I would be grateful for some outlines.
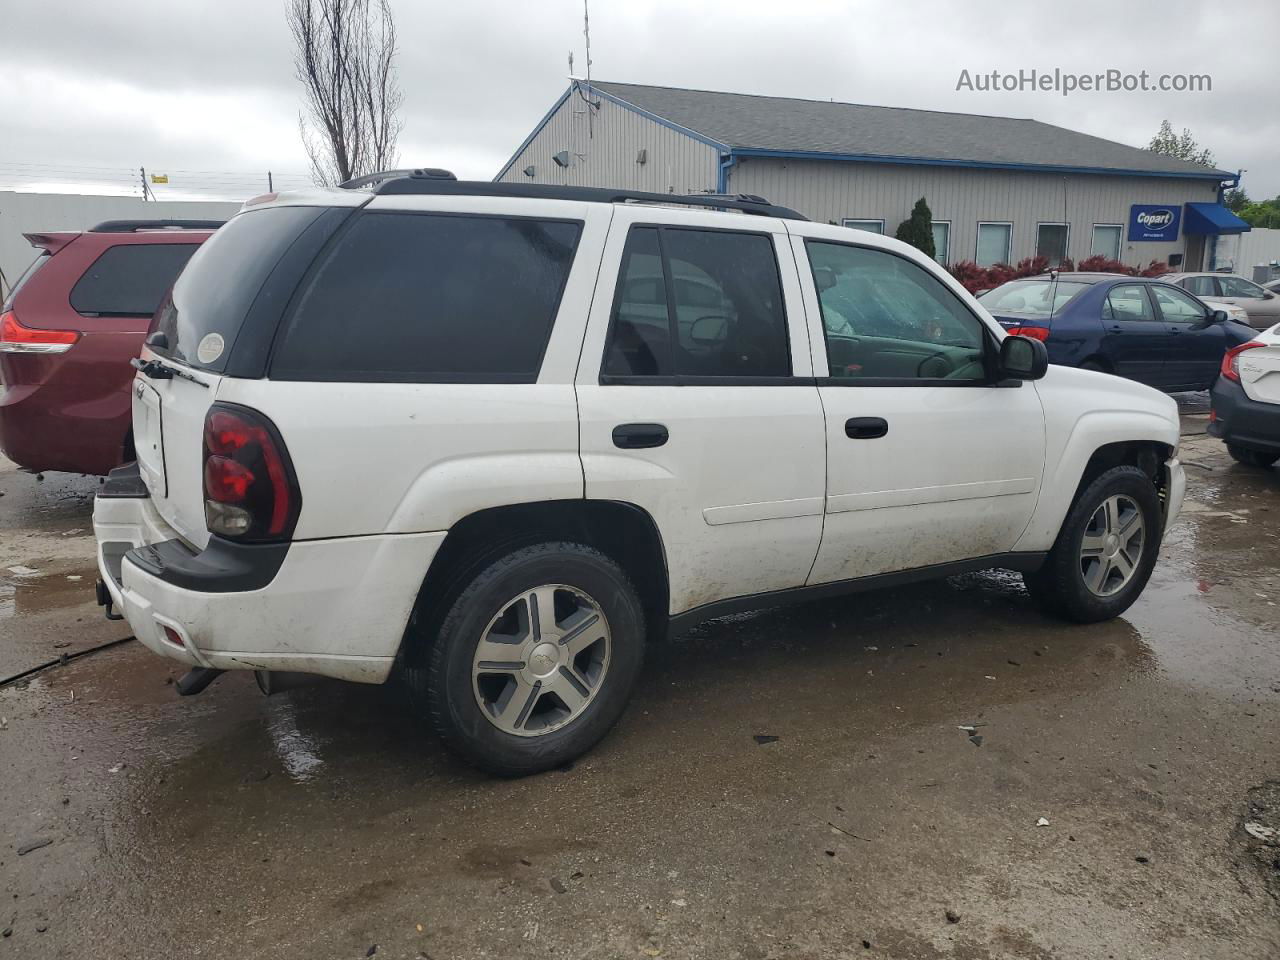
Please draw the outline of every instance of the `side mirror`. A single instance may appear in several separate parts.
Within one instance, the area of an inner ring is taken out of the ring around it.
[[[1023,380],[1038,380],[1046,375],[1048,363],[1047,348],[1043,342],[1026,337],[1015,335],[1007,337],[1001,342],[999,360],[999,371],[1002,377]]]
[[[1209,323],[1220,324],[1226,323],[1230,318],[1226,311],[1218,309],[1214,309],[1210,314],[1209,319]]]
[[[727,337],[729,322],[727,318],[721,315],[707,315],[696,318],[690,326],[689,331],[690,339],[701,346],[713,346],[724,341]]]
[[[165,350],[169,349],[169,342],[166,334],[160,331],[154,331],[145,339],[145,344],[150,347],[157,350]]]
[[[1271,300],[1276,298],[1276,294],[1272,292],[1268,291],[1264,291],[1262,295],[1262,299],[1267,300]]]
[[[813,270],[816,285],[819,292],[831,289],[836,285],[837,279],[834,271],[828,267],[818,267]]]

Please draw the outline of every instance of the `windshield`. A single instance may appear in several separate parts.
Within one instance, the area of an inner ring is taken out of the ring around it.
[[[225,369],[233,344],[258,293],[277,262],[302,231],[323,213],[324,207],[290,207],[273,207],[237,214],[198,249],[176,281],[170,295],[161,304],[152,322],[152,330],[165,334],[168,344],[154,352],[217,373]]]
[[[979,297],[979,301],[993,314],[1010,313],[1034,317],[1047,317],[1058,312],[1079,293],[1088,288],[1089,284],[1066,281],[1054,281],[1050,279],[1034,279],[1007,283]]]

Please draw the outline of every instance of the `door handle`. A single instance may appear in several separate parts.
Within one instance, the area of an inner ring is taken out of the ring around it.
[[[622,449],[643,449],[663,446],[669,440],[669,434],[665,425],[658,423],[629,423],[616,426],[612,432],[612,439],[615,446]]]
[[[845,424],[846,437],[853,439],[872,439],[884,437],[888,431],[888,425],[885,419],[877,417],[855,417],[847,420]]]

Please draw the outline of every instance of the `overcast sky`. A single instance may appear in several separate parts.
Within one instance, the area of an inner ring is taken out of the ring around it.
[[[1280,114],[1274,102],[1280,55],[1280,2],[1241,0],[1230,5],[1183,2],[934,2],[593,0],[592,47],[595,79],[1027,117],[1144,147],[1164,117],[1191,130],[1224,169],[1246,168],[1244,187],[1255,200],[1280,194]],[[213,191],[237,199],[262,191],[269,168],[284,185],[306,182],[307,163],[296,131],[299,98],[281,0],[0,0],[0,187],[99,181],[127,192],[139,166],[171,176],[160,196]],[[446,166],[465,178],[491,178],[566,86],[568,52],[575,51],[577,72],[584,70],[581,0],[469,0],[463,3],[393,0],[401,41],[399,68],[405,96],[402,166]],[[956,90],[959,74],[1030,69],[1210,74],[1211,93],[976,93]]]

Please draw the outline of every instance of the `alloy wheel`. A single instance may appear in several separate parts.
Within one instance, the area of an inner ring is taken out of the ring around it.
[[[607,620],[598,602],[581,590],[564,584],[547,584],[525,591],[506,602],[485,628],[473,654],[473,688],[476,700],[488,721],[507,734],[528,737],[544,735],[564,726],[580,716],[598,693],[609,668],[611,637]]]
[[[1142,511],[1133,499],[1122,493],[1105,498],[1091,517],[1082,539],[1079,558],[1081,573],[1086,587],[1096,596],[1109,597],[1123,589],[1134,577],[1142,556],[1146,532]]]

